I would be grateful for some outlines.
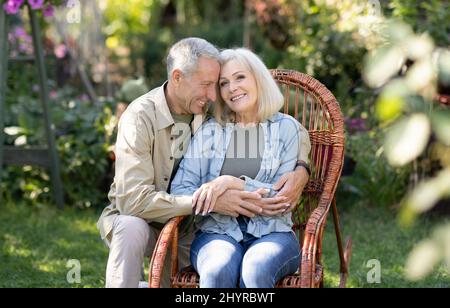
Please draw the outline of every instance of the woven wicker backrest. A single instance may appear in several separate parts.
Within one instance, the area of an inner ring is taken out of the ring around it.
[[[322,84],[311,76],[290,70],[271,70],[272,75],[278,83],[285,98],[285,102],[282,112],[292,115],[308,130],[312,148],[310,154],[311,177],[305,189],[302,198],[297,208],[293,213],[294,229],[297,233],[302,244],[303,242],[305,228],[313,210],[319,206],[329,207],[335,192],[342,168],[344,151],[344,120],[338,102],[330,91]],[[318,221],[324,217],[316,217]]]

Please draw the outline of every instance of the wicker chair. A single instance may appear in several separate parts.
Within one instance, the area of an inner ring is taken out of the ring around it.
[[[272,75],[280,86],[285,98],[284,113],[289,113],[301,122],[308,129],[312,146],[310,155],[311,159],[311,176],[300,201],[293,213],[294,230],[297,234],[302,250],[302,256],[299,271],[293,275],[289,275],[277,283],[277,287],[290,288],[307,287],[323,287],[322,243],[325,224],[330,208],[332,209],[339,254],[341,262],[340,267],[341,276],[340,287],[344,287],[346,282],[351,252],[351,239],[348,239],[344,250],[342,243],[336,204],[334,196],[341,173],[344,155],[344,123],[338,102],[330,91],[318,81],[310,76],[290,70],[272,70]],[[162,231],[159,238],[150,263],[149,272],[149,287],[159,287],[164,261],[169,245],[172,245],[171,267],[171,277],[172,287],[199,287],[199,275],[190,267],[178,271],[177,258],[178,226],[184,217],[175,217],[168,222]]]

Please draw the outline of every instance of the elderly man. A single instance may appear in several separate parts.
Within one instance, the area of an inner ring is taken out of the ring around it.
[[[192,135],[205,119],[205,115],[208,105],[216,100],[216,87],[220,71],[219,52],[211,43],[199,38],[186,38],[173,45],[168,54],[167,63],[168,81],[133,101],[123,114],[120,120],[116,145],[116,167],[114,180],[108,195],[111,204],[105,208],[97,224],[102,237],[110,248],[106,274],[106,287],[138,287],[142,276],[143,257],[151,255],[162,226],[172,217],[192,214],[192,196],[176,196],[169,194],[170,183],[189,144]],[[303,167],[284,176],[277,185],[282,189],[276,197],[262,199],[260,192],[250,192],[231,190],[223,194],[216,202],[215,211],[222,214],[236,216],[240,214],[248,216],[264,211],[268,213],[282,203],[297,201],[308,179],[308,175]],[[180,229],[179,247],[180,267],[189,265],[189,249],[193,236],[193,227],[192,220],[186,219]],[[169,287],[169,271],[165,270],[162,279],[162,286]]]

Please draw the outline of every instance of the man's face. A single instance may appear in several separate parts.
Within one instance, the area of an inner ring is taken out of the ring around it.
[[[179,85],[177,89],[177,95],[182,105],[181,107],[186,113],[193,114],[203,114],[208,102],[214,102],[216,99],[216,85],[219,77],[220,69],[219,63],[215,60],[205,57],[200,57],[198,61],[196,70],[189,75],[181,75]]]

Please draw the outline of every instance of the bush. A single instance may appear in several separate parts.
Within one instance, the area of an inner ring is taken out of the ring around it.
[[[386,207],[398,204],[401,200],[407,190],[411,173],[411,168],[395,168],[388,164],[380,149],[382,142],[379,138],[382,134],[375,130],[358,133],[348,136],[346,146],[346,153],[347,157],[351,157],[356,163],[353,173],[347,176],[342,176],[338,190],[338,199],[343,201],[347,204],[352,204],[360,202],[371,206]]]
[[[50,93],[50,106],[52,119],[55,126],[56,144],[60,160],[62,178],[66,204],[77,207],[104,206],[107,192],[108,176],[110,165],[108,155],[112,142],[112,133],[115,122],[111,111],[113,107],[111,102],[101,102],[94,104],[88,101],[86,96],[77,96],[75,89],[67,87],[57,91],[53,90]],[[10,134],[6,139],[6,144],[19,146],[24,148],[47,145],[43,121],[37,120],[43,118],[43,112],[39,101],[34,95],[29,96],[22,93],[17,96],[17,104],[11,104],[7,112],[7,120],[6,125]],[[15,202],[19,200],[25,200],[33,204],[51,202],[51,186],[49,170],[33,166],[7,166],[4,171],[2,189],[6,199]]]

